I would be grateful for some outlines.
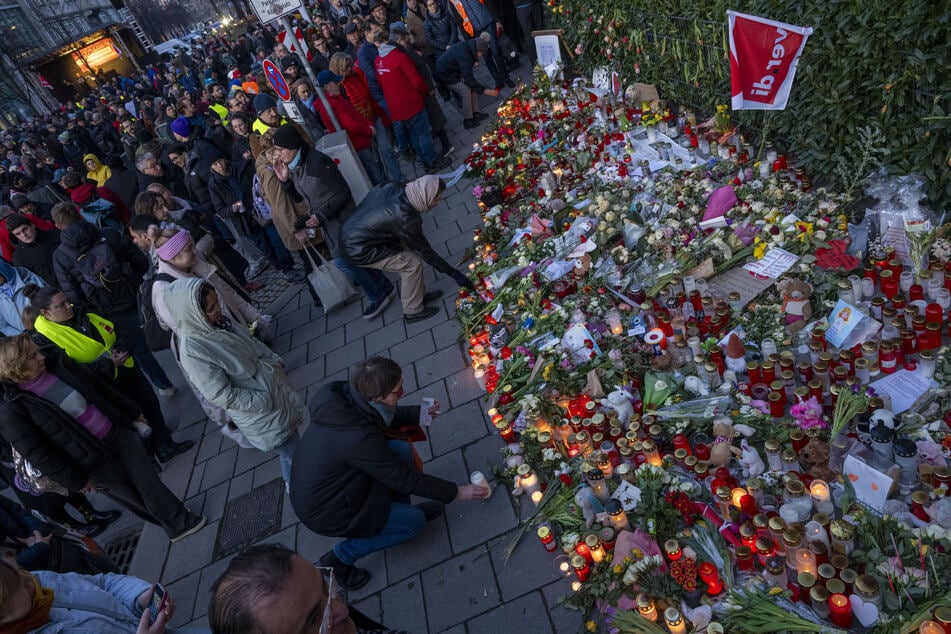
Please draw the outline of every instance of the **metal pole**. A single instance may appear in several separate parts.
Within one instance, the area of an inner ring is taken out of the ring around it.
[[[310,25],[314,25],[315,23],[307,7],[305,2],[301,2],[301,15]]]
[[[280,18],[281,23],[287,34],[285,38],[286,43],[296,52],[298,52],[305,70],[314,87],[316,93],[327,112],[336,130],[343,130],[333,110],[326,98],[324,91],[318,84],[316,76],[311,65],[306,58],[306,54],[302,52],[302,48],[296,37],[294,29],[287,15]]]

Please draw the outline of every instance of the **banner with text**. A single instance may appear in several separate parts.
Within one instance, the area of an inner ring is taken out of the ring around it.
[[[751,15],[728,11],[732,100],[732,109],[737,110],[781,110],[785,108],[795,75],[798,61],[812,28],[795,26]]]

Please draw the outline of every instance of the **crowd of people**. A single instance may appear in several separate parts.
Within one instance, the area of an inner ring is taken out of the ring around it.
[[[323,384],[309,406],[288,381],[283,360],[269,348],[275,324],[252,300],[262,270],[273,266],[292,284],[303,284],[317,306],[322,300],[307,279],[320,256],[332,262],[363,294],[362,317],[374,320],[399,294],[406,322],[425,320],[438,313],[439,290],[426,291],[423,263],[471,288],[473,283],[432,248],[422,228],[422,215],[439,206],[445,185],[437,173],[453,163],[444,108],[459,108],[466,129],[484,120],[477,95],[497,96],[507,85],[530,30],[541,28],[542,4],[467,0],[331,0],[312,11],[318,22],[305,31],[312,58],[292,53],[271,26],[254,26],[237,38],[213,37],[135,77],[116,77],[79,102],[0,134],[0,409],[0,484],[17,498],[0,497],[0,544],[10,552],[0,557],[0,633],[42,631],[162,632],[175,607],[167,597],[155,611],[156,586],[121,574],[94,541],[121,512],[96,509],[87,494],[99,492],[177,541],[202,529],[210,519],[189,510],[161,481],[161,466],[193,448],[193,440],[175,441],[162,409],[177,390],[154,355],[167,348],[208,418],[238,445],[277,453],[290,502],[307,529],[342,540],[313,565],[279,546],[258,546],[236,557],[213,589],[208,619],[214,632],[389,631],[336,599],[337,591],[362,588],[373,573],[356,565],[366,555],[411,539],[451,501],[486,498],[489,489],[426,475],[411,442],[419,437],[419,406],[402,406],[402,369],[388,358],[370,358],[352,367],[349,380]],[[339,127],[347,136],[373,188],[358,204],[335,160],[317,148],[321,138]],[[278,65],[289,82],[295,108],[277,98],[260,73],[265,57]],[[494,83],[485,87],[474,76],[477,64],[485,64]],[[413,505],[411,494],[431,500]]]

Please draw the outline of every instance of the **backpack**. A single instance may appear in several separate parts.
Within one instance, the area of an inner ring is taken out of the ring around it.
[[[251,191],[253,214],[256,221],[263,226],[268,224],[272,219],[272,209],[264,195],[258,175],[254,174],[252,181],[252,187]]]
[[[153,271],[147,274],[139,288],[137,295],[140,320],[145,340],[151,351],[156,352],[170,348],[170,333],[159,321],[154,309],[152,298],[153,285],[157,281],[172,282],[176,279],[167,273],[157,273]]]
[[[114,289],[126,279],[126,272],[121,263],[104,237],[100,237],[94,246],[76,257],[76,269],[80,276],[80,284],[85,295],[89,298],[105,293],[110,296]]]
[[[108,228],[113,228],[122,231],[122,224],[115,218],[115,205],[109,201],[104,199],[98,199],[85,204],[80,209],[80,213],[84,220],[88,221],[99,229]]]

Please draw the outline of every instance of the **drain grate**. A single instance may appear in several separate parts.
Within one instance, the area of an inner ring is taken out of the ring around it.
[[[279,531],[281,527],[284,495],[284,480],[278,478],[228,502],[220,522],[213,555],[214,560],[233,554]]]
[[[120,574],[128,574],[137,547],[141,536],[141,531],[138,531],[119,537],[113,540],[102,549],[105,553],[119,569]]]

